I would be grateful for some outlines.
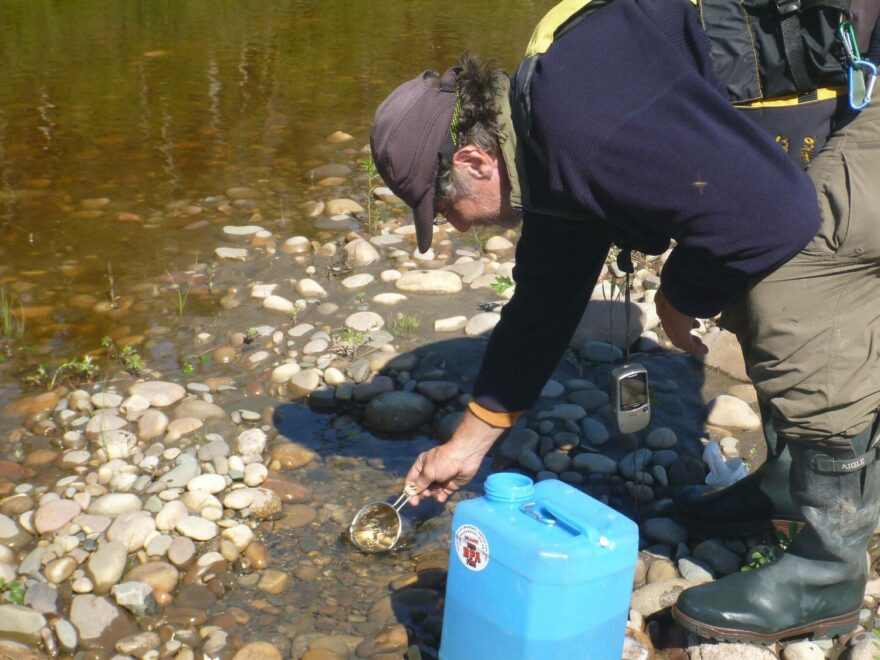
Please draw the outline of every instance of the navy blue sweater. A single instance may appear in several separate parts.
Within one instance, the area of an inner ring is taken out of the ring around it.
[[[514,271],[517,288],[493,333],[474,391],[476,402],[492,410],[516,411],[529,407],[554,369],[582,315],[613,236],[630,236],[636,243],[663,244],[674,238],[677,244],[663,270],[660,288],[678,310],[697,317],[713,317],[754,278],[777,267],[798,252],[818,230],[820,216],[812,182],[766,133],[732,107],[712,67],[708,44],[693,6],[685,0],[617,0],[563,34],[542,57],[532,80],[533,130],[546,166],[529,168],[532,191],[540,200],[584,212],[596,220],[569,221],[526,211]]]

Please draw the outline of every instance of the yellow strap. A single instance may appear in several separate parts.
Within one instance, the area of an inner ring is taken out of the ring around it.
[[[523,413],[523,411],[513,412],[498,412],[492,411],[471,400],[468,405],[469,410],[480,419],[490,425],[499,428],[508,428],[512,427]]]
[[[821,88],[816,91],[816,97],[808,101],[800,101],[797,95],[788,96],[737,104],[736,107],[742,109],[752,109],[793,106],[806,105],[831,100],[847,93],[846,88]]]
[[[539,21],[534,30],[526,50],[526,57],[546,52],[553,41],[556,30],[570,18],[593,0],[564,0],[555,6]]]

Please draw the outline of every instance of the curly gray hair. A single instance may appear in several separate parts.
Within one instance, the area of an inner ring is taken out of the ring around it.
[[[458,125],[459,146],[466,144],[474,145],[492,154],[498,154],[500,145],[498,115],[500,110],[497,105],[496,98],[506,85],[508,77],[494,59],[483,60],[466,51],[458,62],[462,70],[458,78],[461,107]],[[440,160],[437,176],[437,191],[442,198],[453,199],[470,194],[470,187],[465,179],[457,175],[450,160]]]

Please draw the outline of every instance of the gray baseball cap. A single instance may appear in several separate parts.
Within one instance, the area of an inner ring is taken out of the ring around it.
[[[452,67],[441,77],[437,71],[426,71],[396,88],[377,109],[371,132],[370,144],[374,162],[386,185],[413,209],[419,252],[426,252],[431,244],[435,211],[435,180],[441,155],[449,159],[454,151],[450,126],[456,104],[456,80],[461,68]]]

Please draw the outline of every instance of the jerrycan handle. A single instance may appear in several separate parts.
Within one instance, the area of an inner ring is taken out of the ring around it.
[[[521,512],[544,524],[554,526],[559,524],[575,534],[586,538],[602,547],[608,547],[612,544],[605,536],[601,536],[596,528],[571,519],[550,507],[546,503],[539,505],[535,501],[523,503],[520,508]]]

